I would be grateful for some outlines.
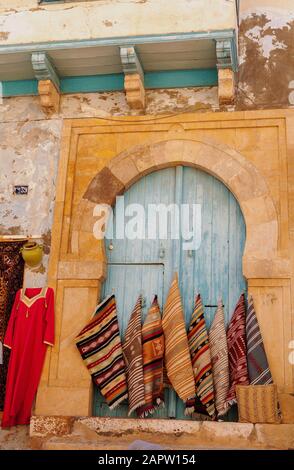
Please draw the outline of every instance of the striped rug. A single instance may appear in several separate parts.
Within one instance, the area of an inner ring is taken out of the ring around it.
[[[227,334],[227,338],[229,358],[230,384],[230,388],[227,397],[228,406],[236,403],[236,385],[249,385],[249,381],[247,363],[246,336],[245,317],[246,308],[245,301],[245,295],[241,294],[236,306],[228,327]]]
[[[196,397],[195,384],[185,324],[182,306],[177,274],[175,274],[167,297],[163,312],[162,323],[165,341],[165,362],[168,377],[174,389],[181,399],[185,402],[190,399]],[[192,413],[195,407],[186,407],[187,413]]]
[[[209,415],[213,418],[215,417],[214,392],[212,371],[211,356],[208,336],[205,321],[203,305],[200,294],[199,293],[195,300],[195,306],[192,315],[188,332],[188,340],[192,362],[193,370],[195,379],[196,391],[197,395],[201,402],[205,407]]]
[[[129,407],[129,415],[134,411],[145,403],[144,392],[143,358],[142,355],[142,334],[141,327],[142,305],[142,296],[139,296],[131,315],[125,334],[125,339],[123,345],[123,350],[126,366],[126,371],[128,387]]]
[[[128,397],[126,376],[125,371],[125,364],[122,349],[117,318],[115,295],[112,295],[99,304],[96,309],[95,315],[87,325],[83,329],[76,338],[76,345],[87,368],[92,377],[94,383],[99,389],[102,395],[111,409],[117,407],[122,401]]]
[[[138,414],[142,417],[146,416],[150,413],[152,414],[157,407],[163,404],[164,400],[163,368],[164,352],[164,340],[161,317],[160,310],[158,303],[157,296],[155,296],[152,304],[147,314],[142,330],[143,354],[143,363],[145,392],[145,404],[138,410]]]
[[[228,351],[226,333],[224,318],[224,312],[221,299],[220,298],[215,316],[209,331],[209,342],[211,354],[215,399],[215,406],[217,411],[218,417],[222,416],[227,413],[228,409],[226,401],[229,388],[229,368]]]
[[[255,385],[263,385],[272,384],[273,382],[272,376],[270,371],[264,346],[258,322],[255,310],[252,296],[250,296],[248,302],[248,307],[246,317],[246,329],[247,351],[247,357],[248,371],[250,384]]]

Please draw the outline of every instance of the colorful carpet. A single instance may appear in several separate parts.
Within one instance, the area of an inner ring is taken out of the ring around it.
[[[96,309],[94,318],[86,325],[76,338],[76,345],[87,368],[92,377],[94,383],[99,389],[102,395],[111,409],[116,407],[124,400],[128,397],[125,362],[123,354],[117,317],[115,296],[112,295],[99,304]]]

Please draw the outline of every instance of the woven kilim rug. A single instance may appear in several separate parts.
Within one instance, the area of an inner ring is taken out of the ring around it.
[[[247,352],[247,360],[249,380],[251,385],[267,385],[273,383],[272,376],[270,371],[264,346],[255,310],[252,296],[249,296],[248,307],[246,315],[246,330]]]
[[[214,392],[212,370],[211,357],[208,334],[206,328],[203,305],[200,294],[199,293],[195,300],[195,306],[192,315],[188,332],[188,340],[192,362],[196,388],[196,393],[202,403],[206,408],[209,415],[213,418],[215,417]]]
[[[164,403],[163,365],[164,357],[164,338],[160,310],[158,303],[157,297],[156,295],[147,314],[142,330],[143,354],[143,363],[145,392],[145,404],[138,410],[138,414],[142,417],[154,412],[156,408]]]
[[[86,325],[76,338],[76,345],[87,368],[92,377],[94,383],[99,389],[102,395],[111,409],[117,407],[122,401],[128,397],[125,367],[117,317],[115,296],[112,295],[99,304],[96,309],[94,318]]]
[[[141,325],[142,309],[142,296],[139,296],[131,315],[125,334],[125,339],[123,345],[123,350],[126,366],[126,371],[128,387],[129,409],[129,415],[134,411],[145,403],[145,392],[144,385],[143,364],[142,337]]]
[[[227,403],[230,405],[236,403],[236,385],[249,385],[249,381],[247,363],[246,333],[245,322],[245,314],[246,310],[245,299],[245,295],[241,294],[228,327],[227,334],[227,338],[229,359],[230,387],[227,397]]]
[[[213,376],[215,399],[215,406],[219,417],[227,413],[228,408],[226,400],[229,389],[229,368],[228,351],[226,333],[224,318],[223,302],[220,298],[215,316],[209,331],[209,340],[211,355]]]
[[[165,363],[168,377],[174,389],[179,396],[185,403],[194,398],[196,393],[195,388],[195,383],[190,354],[184,318],[177,274],[175,274],[166,301],[163,312],[162,324],[164,333],[165,343]],[[186,412],[191,414],[194,410],[193,406],[186,406]]]

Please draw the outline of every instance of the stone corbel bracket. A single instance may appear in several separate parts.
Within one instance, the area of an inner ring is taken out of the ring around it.
[[[120,54],[123,71],[125,75],[124,85],[126,93],[127,102],[132,109],[145,109],[145,99],[144,76],[144,72],[138,57],[136,53],[135,47],[131,46],[129,47],[120,47]]]
[[[234,67],[233,54],[234,54],[232,40],[217,40],[216,43],[217,68],[218,70],[218,85],[219,105],[229,105],[234,103],[235,93]]]
[[[54,66],[46,52],[33,52],[31,58],[32,65],[35,75],[35,76],[38,81],[38,90],[42,107],[46,113],[58,113],[59,109],[60,99],[60,81],[58,75]]]

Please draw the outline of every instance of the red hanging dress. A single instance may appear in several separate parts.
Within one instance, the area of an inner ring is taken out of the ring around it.
[[[6,386],[6,392],[2,424],[3,428],[21,424],[28,424],[30,420],[32,404],[37,391],[38,386],[46,353],[47,345],[53,346],[54,342],[54,292],[52,288],[28,288],[19,290],[16,295],[3,344],[11,350]]]

